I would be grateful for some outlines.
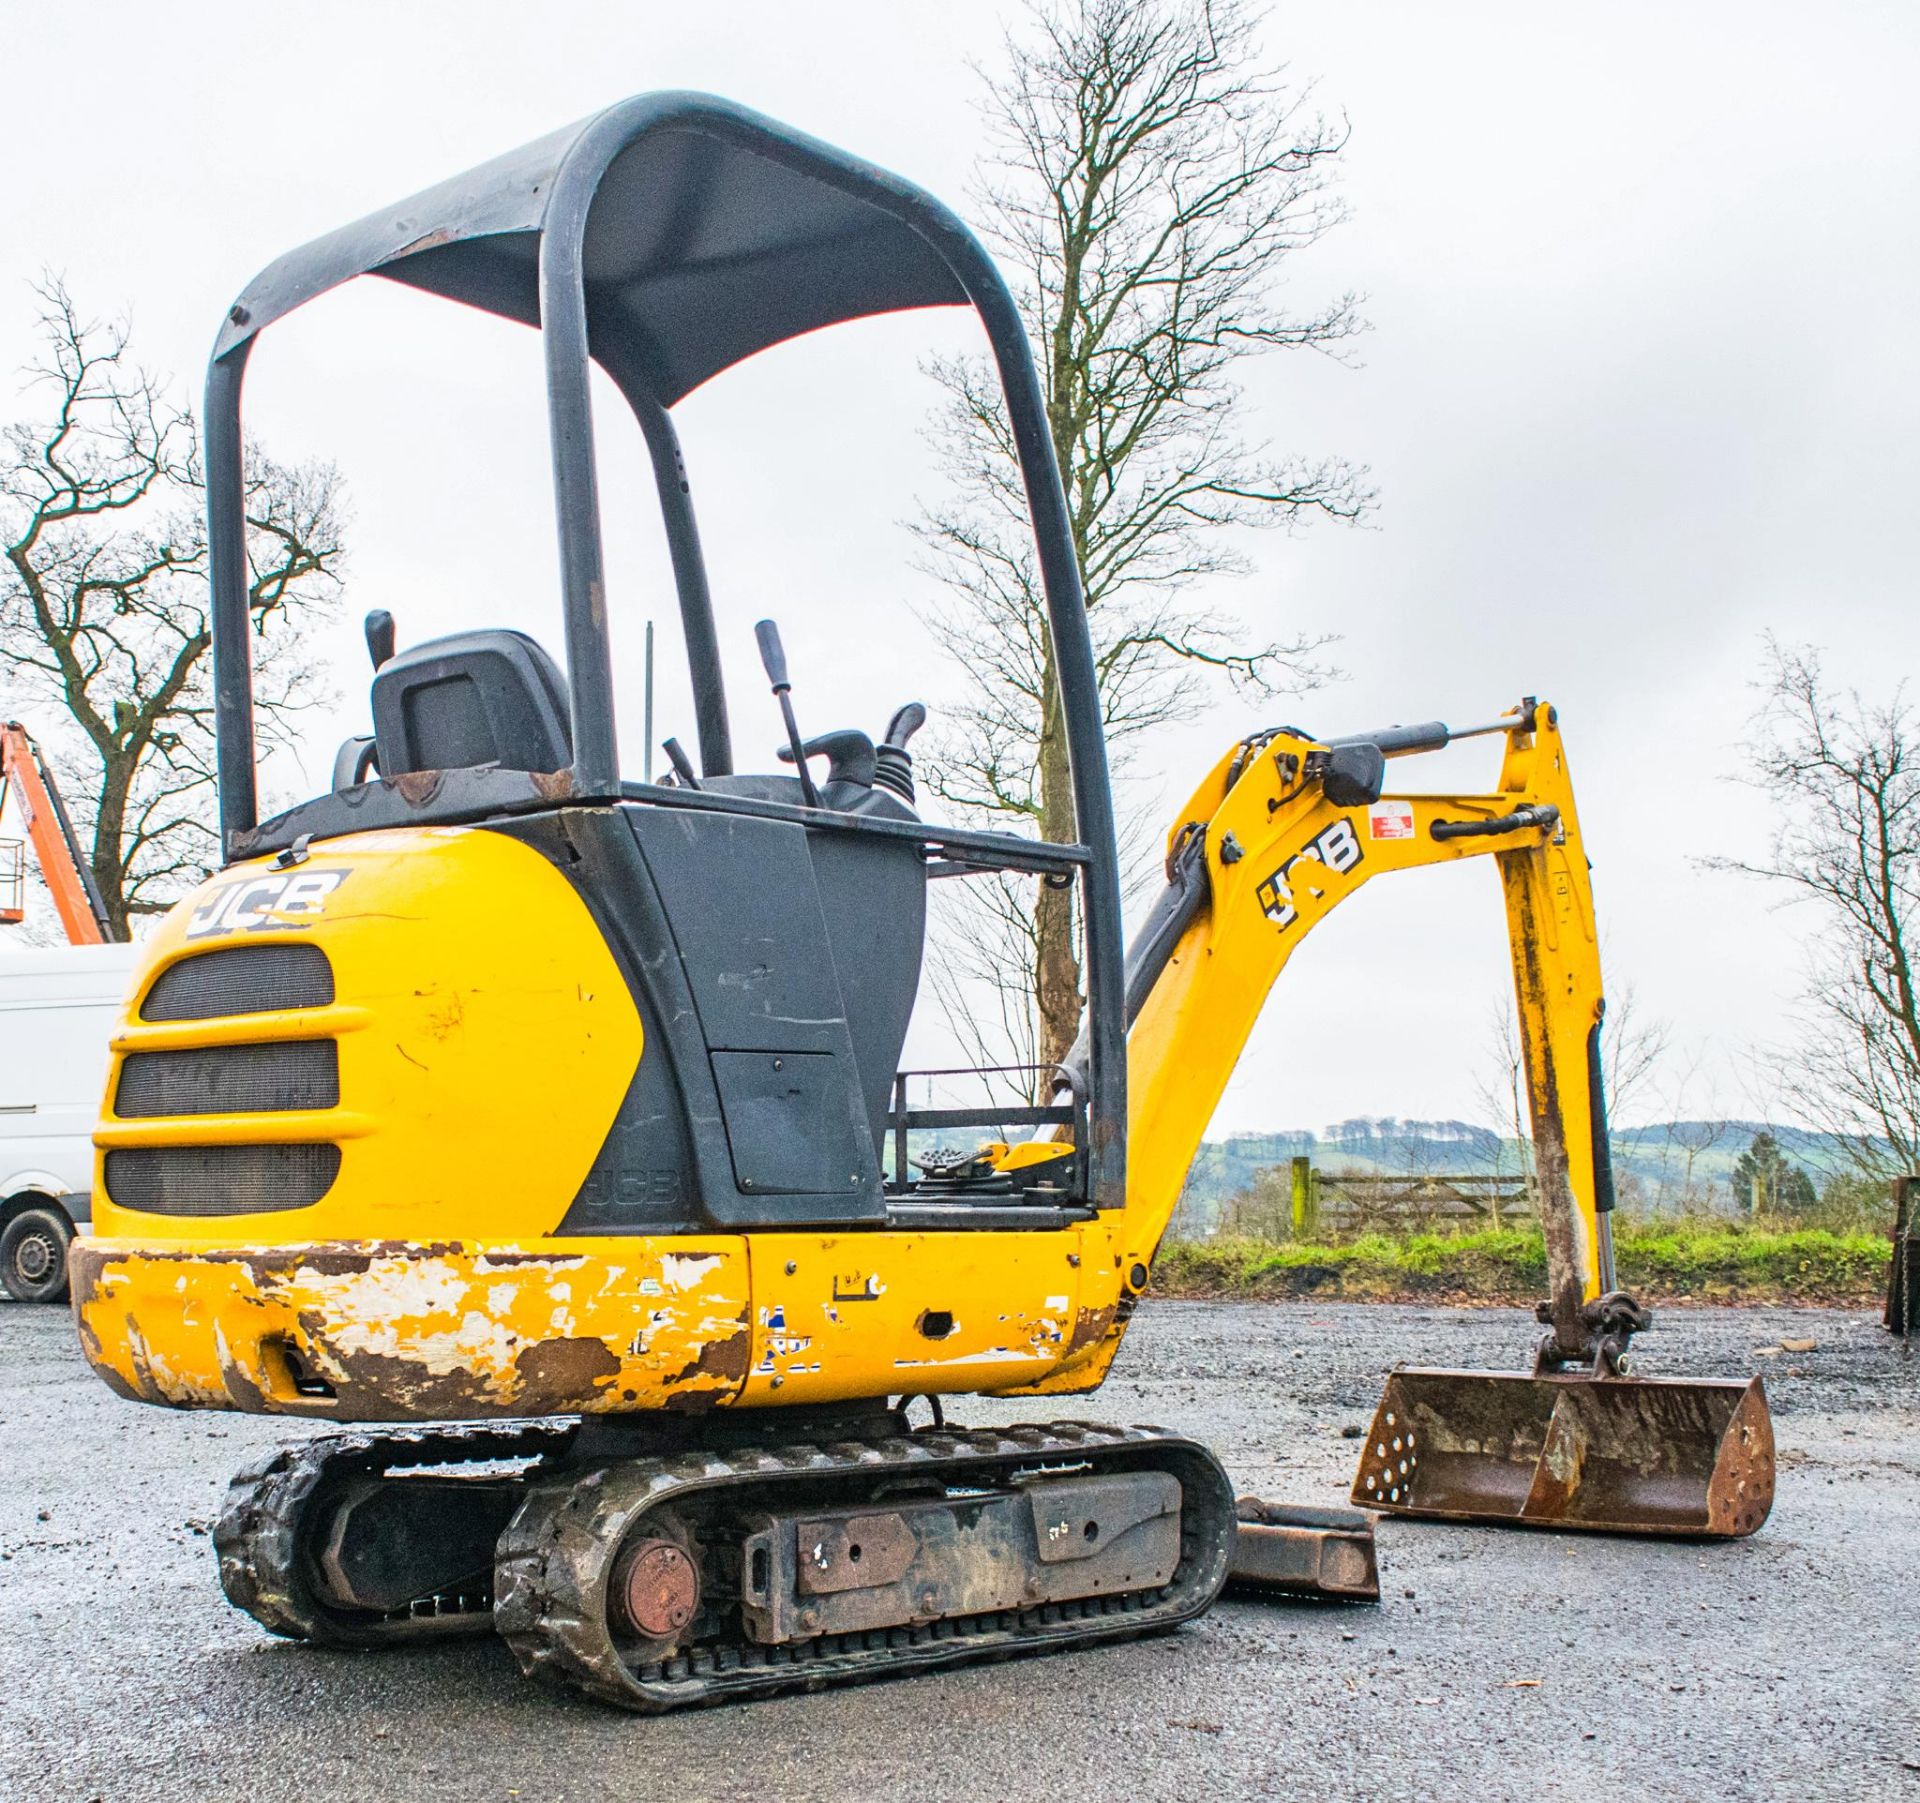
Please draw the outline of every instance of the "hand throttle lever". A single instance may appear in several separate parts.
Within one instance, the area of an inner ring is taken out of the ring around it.
[[[789,741],[789,755],[796,766],[806,806],[820,808],[821,800],[806,761],[807,752],[799,731],[791,699],[791,685],[784,652],[776,622],[764,618],[756,624],[755,631],[763,666],[781,710]]]

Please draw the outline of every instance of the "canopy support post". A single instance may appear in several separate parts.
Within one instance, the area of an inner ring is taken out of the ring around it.
[[[248,337],[210,363],[205,395],[205,472],[208,514],[217,783],[223,860],[233,857],[233,838],[258,824],[251,678],[249,580],[247,560],[241,391],[253,339]]]
[[[708,578],[680,443],[669,413],[651,395],[621,381],[620,385],[642,430],[651,458],[672,564],[693,691],[702,773],[707,776],[730,775],[734,770],[723,676]]]

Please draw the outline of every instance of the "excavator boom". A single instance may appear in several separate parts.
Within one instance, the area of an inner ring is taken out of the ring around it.
[[[1308,932],[1370,879],[1393,872],[1492,856],[1502,880],[1550,1290],[1538,1313],[1546,1329],[1532,1373],[1396,1371],[1377,1412],[1354,1484],[1355,1503],[1392,1512],[1647,1532],[1744,1535],[1764,1521],[1772,1496],[1774,1449],[1760,1382],[1652,1381],[1628,1375],[1627,1345],[1649,1314],[1617,1287],[1609,1222],[1615,1199],[1608,1156],[1601,1042],[1604,1002],[1594,907],[1564,746],[1552,707],[1529,700],[1515,713],[1474,731],[1507,737],[1497,788],[1480,794],[1385,793],[1386,764],[1464,737],[1436,723],[1324,743],[1289,730],[1259,735],[1233,748],[1195,792],[1169,842],[1168,887],[1129,954],[1130,1240],[1152,1252],[1172,1215],[1194,1153],[1273,984]]]

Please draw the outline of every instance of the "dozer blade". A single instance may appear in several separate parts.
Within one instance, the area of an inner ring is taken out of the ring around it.
[[[1351,1500],[1365,1508],[1419,1517],[1654,1535],[1739,1538],[1757,1530],[1771,1510],[1775,1478],[1774,1441],[1761,1380],[1696,1380],[1405,1369],[1391,1374],[1362,1452]]]
[[[1380,1593],[1372,1517],[1364,1511],[1275,1503],[1244,1495],[1236,1501],[1237,1537],[1226,1593],[1243,1599],[1306,1596],[1378,1603]]]

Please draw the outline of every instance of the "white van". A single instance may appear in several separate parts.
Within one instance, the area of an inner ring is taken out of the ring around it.
[[[134,946],[112,945],[0,951],[0,1284],[20,1301],[59,1301],[67,1294],[66,1251],[70,1241],[89,1221],[93,1158],[91,1137],[101,1106],[109,1039],[138,954]]]

